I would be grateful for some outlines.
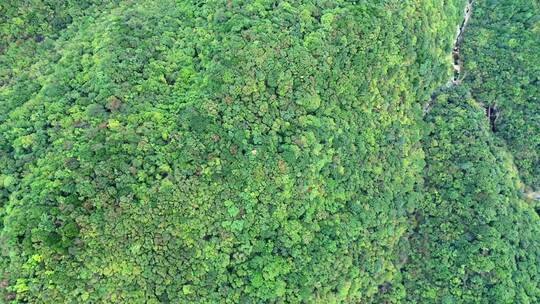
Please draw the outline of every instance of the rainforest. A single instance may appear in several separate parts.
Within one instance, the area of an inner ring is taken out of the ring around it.
[[[540,304],[540,0],[159,0],[4,0],[0,2],[0,303],[430,303]]]

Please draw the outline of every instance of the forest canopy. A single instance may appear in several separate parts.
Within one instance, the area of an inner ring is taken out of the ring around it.
[[[116,1],[8,0],[0,5],[0,302],[15,303],[540,303],[540,222],[533,199],[539,186],[540,116],[538,82],[540,2],[474,0],[471,19],[458,40],[455,32],[463,23],[467,0],[437,0],[175,1]],[[460,81],[453,81],[452,54],[459,51]]]

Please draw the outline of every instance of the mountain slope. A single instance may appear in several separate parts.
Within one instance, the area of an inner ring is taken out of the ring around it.
[[[439,96],[434,107],[426,118],[427,130],[424,142],[424,151],[426,155],[425,184],[426,193],[425,200],[418,206],[415,216],[416,227],[410,237],[410,248],[413,253],[404,269],[404,280],[407,290],[407,302],[414,303],[534,303],[540,300],[540,279],[538,269],[540,259],[539,218],[531,206],[519,198],[519,181],[510,156],[492,135],[484,111],[464,88],[457,88]]]

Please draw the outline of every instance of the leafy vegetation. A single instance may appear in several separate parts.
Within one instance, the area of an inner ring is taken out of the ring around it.
[[[495,1],[479,0],[475,5],[474,15],[464,41],[463,49],[466,74],[465,81],[470,84],[474,98],[488,107],[494,108],[494,134],[505,141],[514,158],[522,179],[532,189],[540,189],[540,56],[540,5],[538,0]]]
[[[466,90],[461,88],[441,94],[426,120],[426,133],[424,141],[424,150],[426,154],[425,199],[420,202],[414,217],[414,229],[409,240],[412,253],[408,258],[410,262],[404,267],[404,280],[407,291],[407,300],[411,303],[535,303],[540,301],[540,273],[538,268],[540,259],[539,218],[532,208],[519,198],[519,181],[512,163],[512,159],[492,136],[488,121],[478,103],[472,99]]]
[[[538,300],[538,215],[517,196],[521,181],[503,144],[492,137],[486,117],[465,92],[438,96],[435,107],[423,120],[423,105],[451,76],[450,64],[453,38],[465,4],[464,0],[378,1],[156,1],[31,1],[23,5],[11,0],[0,4],[0,104],[0,292],[5,302],[22,303],[417,303],[429,302],[532,303]]]

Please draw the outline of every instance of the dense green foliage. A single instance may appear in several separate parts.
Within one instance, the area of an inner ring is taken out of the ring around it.
[[[426,199],[419,204],[415,216],[416,225],[410,239],[412,253],[409,257],[410,262],[404,268],[404,281],[408,291],[407,298],[413,303],[540,303],[540,228],[538,216],[533,209],[519,198],[517,177],[509,156],[494,139],[482,109],[467,94],[464,89],[440,95],[428,117],[424,145],[426,165],[425,176]]]
[[[474,1],[473,17],[463,39],[462,56],[466,86],[444,92],[434,100],[434,106],[426,117],[426,133],[423,140],[426,166],[424,179],[425,199],[420,202],[411,221],[412,230],[405,240],[410,249],[409,261],[402,268],[408,303],[540,303],[540,220],[530,203],[522,200],[523,181],[531,188],[538,188],[540,139],[538,91],[538,55],[540,51],[539,26],[539,3],[535,1]]]
[[[422,106],[449,79],[452,43],[465,0],[296,1],[32,1],[10,1],[0,4],[0,244],[0,301],[19,303],[528,303],[539,302],[539,220],[533,209],[517,197],[521,181],[512,163],[533,155],[510,142],[512,157],[492,134],[483,112],[465,92],[440,95],[424,121]],[[530,183],[534,165],[517,162]],[[531,141],[539,130],[527,130]],[[472,84],[475,98],[482,91]],[[478,71],[491,71],[478,62]]]
[[[459,14],[457,5],[451,18],[441,15],[442,1],[429,6],[424,3],[351,4],[344,2],[294,4],[270,2],[239,3],[213,2],[201,6],[166,2],[160,6],[132,3],[76,24],[76,33],[64,32],[53,55],[56,65],[37,79],[36,90],[25,95],[4,115],[2,126],[5,225],[2,234],[10,250],[3,260],[10,287],[19,300],[50,302],[69,299],[124,301],[211,301],[256,302],[277,299],[327,302],[400,298],[403,291],[399,286],[380,293],[380,286],[393,281],[400,266],[395,249],[418,195],[413,191],[422,174],[418,124],[420,103],[448,74],[445,59]],[[6,95],[26,93],[7,85]]]
[[[32,0],[26,1],[7,0],[0,2],[0,10],[2,13],[0,16],[0,50],[12,43],[20,43],[25,40],[34,40],[39,42],[46,38],[57,38],[59,34],[73,22],[83,16],[95,15],[99,11],[105,11],[112,8],[119,1],[91,0],[82,1],[70,0]]]
[[[474,15],[464,41],[464,58],[466,74],[466,82],[470,83],[475,99],[487,106],[496,106],[495,135],[505,140],[514,157],[516,165],[524,182],[534,189],[540,189],[540,45],[540,0],[512,0],[498,1],[478,0],[475,4]]]

